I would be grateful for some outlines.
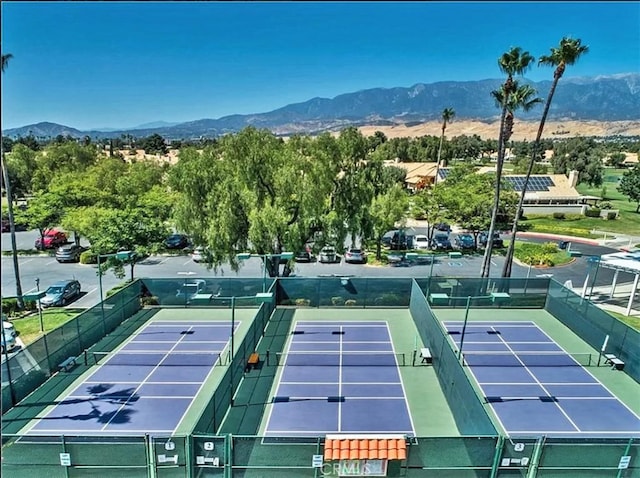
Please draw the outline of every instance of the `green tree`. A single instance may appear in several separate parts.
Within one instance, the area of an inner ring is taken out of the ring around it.
[[[588,47],[582,44],[581,40],[564,37],[560,42],[559,48],[551,48],[551,54],[547,56],[541,56],[538,61],[540,65],[555,67],[554,74],[554,79],[547,97],[537,133],[533,146],[526,175],[524,182],[520,199],[512,225],[511,236],[502,273],[502,277],[510,277],[515,246],[518,222],[523,208],[525,195],[527,190],[530,177],[534,170],[534,166],[542,157],[541,139],[547,117],[553,97],[559,81],[562,77],[566,69],[566,65],[573,65],[580,57],[588,52]]]
[[[602,145],[592,138],[584,138],[576,137],[554,144],[554,155],[551,161],[553,167],[554,173],[568,175],[570,171],[574,170],[578,172],[578,183],[586,183],[592,186],[601,186],[603,182],[603,175],[604,171],[603,162],[605,155]]]
[[[626,159],[626,155],[623,153],[619,152],[615,152],[610,154],[610,155],[607,159],[607,165],[616,168],[620,168],[623,164]]]
[[[36,167],[36,152],[30,149],[26,146],[22,144],[16,144],[10,154],[6,156],[6,160],[8,172],[13,194],[13,199],[22,198],[30,194],[32,190],[31,183],[34,171]]]
[[[636,209],[636,213],[640,212],[640,164],[636,164],[631,170],[626,171],[621,179],[618,190],[626,196],[627,196],[629,201],[635,201],[637,204]]]
[[[518,90],[518,85],[513,78],[516,75],[521,75],[530,68],[530,64],[534,61],[534,57],[519,47],[515,47],[501,56],[498,61],[499,69],[508,76],[507,77],[500,91],[501,95],[497,98],[494,94],[494,99],[499,99],[501,103],[501,111],[500,126],[498,144],[498,156],[496,166],[495,196],[492,211],[491,221],[488,233],[488,237],[492,237],[495,229],[500,199],[500,190],[502,179],[502,172],[507,138],[504,136],[508,134],[512,126],[508,124],[509,119],[508,114],[510,109],[515,109],[514,103],[510,103],[510,97]],[[492,245],[492,241],[488,241],[485,251],[481,273],[481,277],[489,277],[491,264]]]
[[[20,221],[28,225],[29,229],[37,229],[40,235],[41,241],[44,241],[44,234],[46,230],[59,225],[63,212],[57,200],[58,196],[49,192],[40,192],[33,197],[28,203],[27,207],[24,211],[20,211],[18,215]]]
[[[84,146],[74,142],[67,142],[60,144],[53,144],[49,146],[36,157],[36,162],[37,166],[34,172],[32,183],[34,191],[39,191],[46,190],[54,177],[56,175],[68,172],[82,172],[97,162],[97,149],[93,146]]]
[[[387,231],[394,228],[397,223],[406,219],[408,200],[405,190],[401,185],[395,184],[384,192],[376,196],[371,203],[370,214],[372,226],[372,233],[376,248],[376,259],[381,260],[381,244],[382,238]]]
[[[286,250],[298,251],[304,243],[326,220],[326,211],[331,209],[330,198],[337,176],[336,164],[341,155],[336,140],[329,135],[323,135],[313,142],[307,138],[293,138],[283,143],[270,132],[249,127],[220,139],[218,144],[206,148],[200,152],[193,148],[181,149],[179,162],[170,171],[170,185],[177,193],[174,218],[178,227],[190,235],[198,245],[206,246],[210,250],[209,266],[215,268],[228,261],[234,269],[238,269],[237,252],[249,251],[260,254],[279,254]],[[266,269],[271,276],[279,275],[279,258],[266,259]],[[289,275],[290,268],[285,264],[284,274]]]
[[[107,258],[98,273],[103,273],[112,267],[117,277],[124,277],[123,267],[126,262],[130,264],[130,280],[134,279],[134,267],[143,258],[149,254],[158,252],[162,246],[163,241],[170,232],[165,222],[151,214],[145,209],[140,207],[123,209],[115,208],[92,207],[78,208],[68,214],[66,220],[73,224],[74,229],[90,241],[92,253],[103,255],[108,254],[113,254],[119,251],[128,251],[132,253],[129,260],[123,261],[113,257]]]
[[[148,137],[141,139],[139,145],[144,149],[146,153],[153,154],[159,154],[163,155],[168,153],[168,148],[164,138],[160,134],[154,133]]]

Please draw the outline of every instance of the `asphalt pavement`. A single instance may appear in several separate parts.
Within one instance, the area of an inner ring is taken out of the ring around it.
[[[317,262],[294,264],[294,275],[306,277],[331,276],[380,277],[428,277],[431,272],[436,276],[459,277],[478,277],[481,271],[482,253],[471,256],[465,255],[459,259],[450,259],[446,257],[436,257],[434,264],[414,265],[406,267],[348,264],[342,261],[332,264],[324,264]],[[100,299],[99,281],[96,266],[73,263],[58,264],[52,252],[48,254],[32,255],[19,255],[18,259],[23,293],[36,291],[36,279],[39,279],[40,290],[44,290],[54,282],[65,279],[77,279],[82,285],[82,296],[71,303],[69,307],[90,307],[99,303]],[[165,278],[264,277],[261,258],[252,258],[242,263],[238,272],[234,271],[227,265],[215,270],[194,262],[188,255],[150,257],[135,266],[134,277]],[[549,275],[562,284],[571,280],[574,287],[579,287],[588,275],[592,266],[588,261],[589,256],[607,254],[619,250],[600,245],[593,241],[578,242],[577,238],[572,245],[572,250],[579,250],[584,255],[563,266],[542,268],[524,266],[514,262],[512,277],[535,277]],[[1,261],[2,280],[0,289],[3,297],[16,296],[16,282],[11,255],[3,255]],[[33,249],[33,244],[38,235],[37,231],[16,232],[18,249]],[[118,278],[109,270],[102,278],[103,295],[110,289],[122,283],[125,279]],[[597,272],[595,287],[604,287],[612,283],[613,271],[603,268]],[[490,277],[500,277],[504,259],[500,256],[493,256]],[[546,242],[550,240],[548,235],[518,235],[519,241]],[[617,281],[620,285],[634,281],[631,274],[621,272]],[[2,233],[2,251],[12,250],[8,233]],[[423,233],[423,228],[414,226],[413,233]],[[129,268],[125,266],[125,271],[129,276]]]

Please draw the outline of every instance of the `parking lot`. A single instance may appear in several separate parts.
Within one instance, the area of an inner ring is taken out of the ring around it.
[[[342,256],[333,265],[316,261],[307,263],[295,263],[294,274],[298,276],[310,277],[326,275],[368,277],[427,277],[431,271],[436,276],[479,277],[483,257],[480,252],[474,255],[464,255],[460,258],[452,259],[442,255],[436,258],[432,267],[430,263],[406,266],[377,266],[365,264],[347,264]],[[18,256],[23,293],[36,291],[36,278],[39,279],[39,286],[42,291],[57,280],[76,279],[81,283],[83,294],[68,307],[90,307],[100,302],[99,283],[96,266],[76,263],[57,263],[51,251],[51,255]],[[224,266],[216,271],[207,269],[206,265],[194,262],[189,255],[150,256],[135,266],[134,277],[164,278],[182,277],[186,279],[200,277],[263,277],[262,259],[254,257],[243,262],[238,272],[233,272],[229,266]],[[588,256],[606,254],[615,251],[609,248],[585,244],[574,244],[572,248],[582,252],[583,256],[564,266],[547,268],[528,268],[514,263],[512,277],[551,275],[561,284],[570,279],[575,287],[580,286],[589,272]],[[1,289],[3,297],[15,296],[16,285],[11,255],[2,255],[2,278]],[[18,249],[30,249],[38,235],[36,231],[16,232]],[[125,280],[116,277],[112,271],[107,271],[102,280],[104,293]],[[596,286],[612,284],[613,272],[602,268],[597,274]],[[499,278],[504,260],[501,256],[494,256],[492,260],[491,276]],[[11,250],[9,233],[2,233],[2,251]],[[622,284],[634,280],[630,274],[620,273],[617,283]],[[549,240],[528,237],[521,240],[540,242]],[[124,268],[128,276],[130,270],[128,266]]]

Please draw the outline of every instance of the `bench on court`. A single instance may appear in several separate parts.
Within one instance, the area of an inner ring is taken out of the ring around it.
[[[614,370],[623,370],[626,363],[614,355],[612,354],[606,354],[604,355],[605,359],[605,364],[610,364]]]
[[[76,357],[70,356],[58,365],[59,372],[60,371],[68,371],[76,365]]]
[[[259,355],[256,351],[249,356],[249,357],[247,361],[247,370],[251,370],[251,369],[256,367],[259,363]]]
[[[432,356],[429,348],[424,347],[426,348],[421,348],[420,355],[422,359],[421,362],[422,363],[432,364]]]

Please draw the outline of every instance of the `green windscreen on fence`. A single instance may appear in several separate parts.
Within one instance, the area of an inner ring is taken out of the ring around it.
[[[426,298],[433,294],[446,294],[450,299],[445,302],[439,302],[431,304],[432,308],[443,307],[451,308],[466,307],[466,297],[473,297],[486,296],[495,292],[509,293],[509,298],[501,301],[500,306],[511,308],[544,308],[550,279],[546,278],[496,278],[484,279],[464,277],[445,277],[435,276],[429,278],[415,279]],[[483,301],[472,300],[472,306],[477,307],[492,307],[496,306]]]
[[[497,433],[487,413],[484,408],[477,392],[466,374],[448,341],[446,336],[439,322],[432,312],[426,299],[417,283],[414,281],[411,293],[410,312],[423,343],[430,348],[433,359],[433,366],[448,403],[452,411],[460,432],[464,435],[496,435]]]
[[[408,307],[411,288],[411,280],[406,278],[359,278],[346,275],[342,277],[302,278],[280,278],[277,283],[277,291],[278,305],[325,307],[354,307],[358,308],[371,307]]]
[[[550,287],[546,306],[546,310],[550,313],[596,350],[600,350],[607,336],[608,338],[605,353],[613,354],[625,362],[625,372],[640,383],[640,332],[631,328],[624,323],[557,282],[552,281]]]
[[[2,409],[4,413],[39,387],[54,373],[58,371],[58,365],[69,357],[79,357],[88,349],[105,336],[113,331],[124,321],[141,309],[140,296],[141,282],[136,280],[106,299],[104,305],[98,304],[44,335],[11,356],[3,370],[3,376],[8,378],[2,382]]]

